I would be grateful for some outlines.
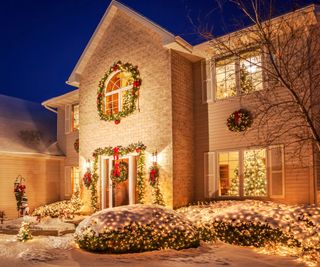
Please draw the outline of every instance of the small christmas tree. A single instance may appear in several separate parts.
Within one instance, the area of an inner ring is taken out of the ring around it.
[[[228,195],[231,196],[239,196],[239,173],[238,175],[239,171],[237,167],[234,171],[234,173],[231,179],[230,188],[228,192]]]
[[[252,77],[251,77],[249,72],[244,64],[243,63],[240,67],[240,83],[241,93],[246,94],[248,94],[254,91],[255,89],[255,87],[252,80]]]
[[[267,191],[266,187],[267,187],[266,171],[265,158],[265,154],[264,150],[259,151],[253,150],[251,151],[246,151],[245,155],[244,166],[244,190],[245,196],[266,196]]]
[[[23,221],[19,230],[19,233],[17,235],[17,240],[21,242],[26,242],[26,241],[31,239],[33,238],[30,230],[30,223],[28,222]]]

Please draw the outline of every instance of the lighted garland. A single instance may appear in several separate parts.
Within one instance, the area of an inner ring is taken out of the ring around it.
[[[157,163],[153,163],[149,170],[149,183],[153,188],[153,193],[152,191],[153,199],[153,204],[155,204],[165,206],[165,204],[164,199],[159,186],[159,182],[160,172],[159,167]]]
[[[114,185],[121,183],[127,180],[128,178],[128,165],[126,162],[122,161],[120,162],[115,164],[112,169],[110,173],[110,177]]]
[[[141,80],[139,71],[137,66],[134,66],[130,63],[123,63],[119,61],[112,66],[111,66],[99,83],[97,95],[97,107],[99,115],[101,120],[109,121],[113,121],[117,124],[120,123],[121,118],[126,117],[132,113],[136,110],[136,103],[139,96],[139,91],[141,84],[142,80]],[[119,71],[124,72],[128,72],[131,74],[131,78],[129,82],[132,86],[132,90],[126,90],[123,97],[122,110],[115,114],[106,114],[103,107],[104,107],[103,103],[105,98],[105,90],[106,82],[110,75],[111,75]]]
[[[123,156],[135,152],[138,154],[138,167],[137,176],[138,198],[138,203],[142,204],[144,202],[145,186],[145,154],[146,146],[141,142],[136,143],[132,143],[126,147],[120,146],[114,147],[96,148],[92,155],[94,159],[93,165],[92,178],[92,182],[90,187],[91,193],[91,206],[94,212],[98,210],[97,203],[98,198],[97,193],[97,182],[99,178],[98,171],[98,164],[99,156]]]
[[[77,153],[79,153],[79,138],[77,138],[74,143],[74,148]]]
[[[248,110],[244,109],[239,109],[231,114],[227,120],[227,126],[230,131],[237,132],[242,132],[247,130],[247,128],[251,127],[253,120],[251,114]]]

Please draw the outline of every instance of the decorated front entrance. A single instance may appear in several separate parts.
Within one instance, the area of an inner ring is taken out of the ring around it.
[[[104,209],[105,208],[133,204],[137,203],[138,191],[136,186],[137,182],[137,157],[136,153],[132,155],[127,155],[123,157],[119,158],[115,157],[102,157],[101,176],[101,208]]]

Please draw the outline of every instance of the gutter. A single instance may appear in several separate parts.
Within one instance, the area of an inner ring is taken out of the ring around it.
[[[58,113],[56,109],[55,111],[55,109],[48,106],[44,104],[42,104],[45,108],[52,112],[53,112],[57,114]]]

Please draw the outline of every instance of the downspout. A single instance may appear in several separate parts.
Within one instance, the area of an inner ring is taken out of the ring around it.
[[[55,109],[50,107],[46,105],[43,105],[44,107],[50,111],[51,111],[57,114],[58,113],[56,109],[55,111]]]

